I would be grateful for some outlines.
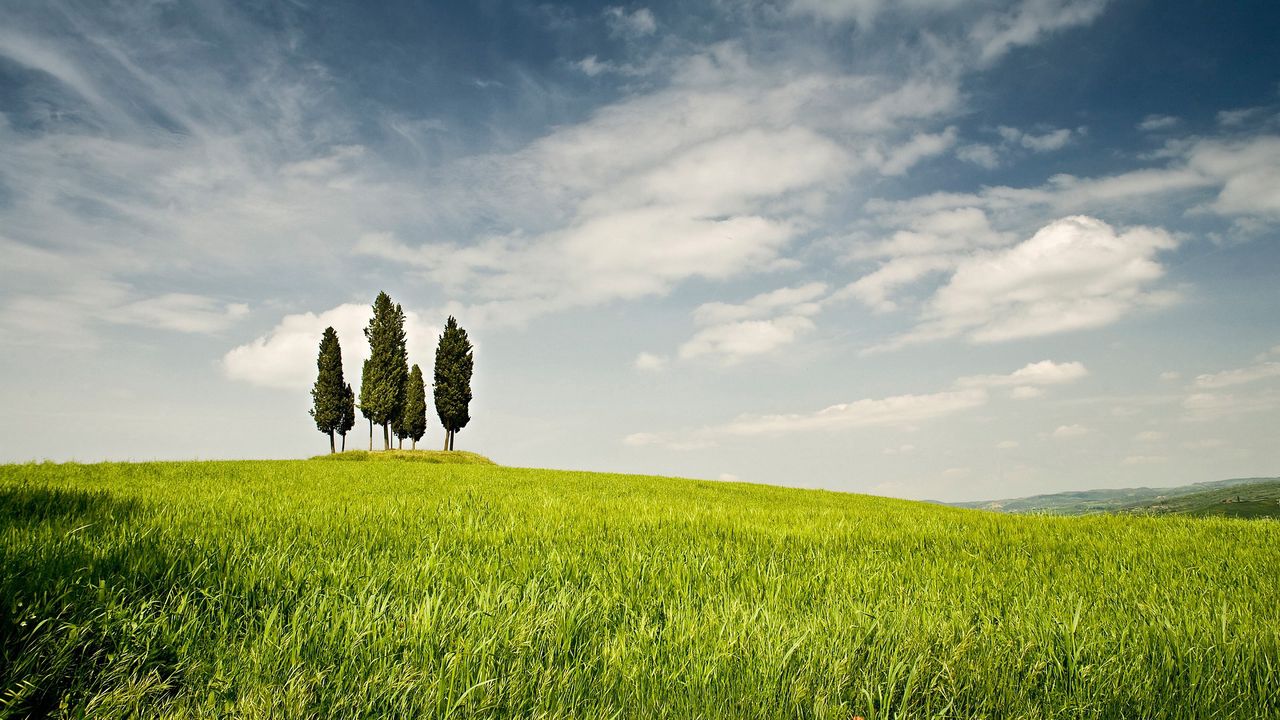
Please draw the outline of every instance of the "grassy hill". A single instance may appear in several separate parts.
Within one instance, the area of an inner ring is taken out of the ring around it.
[[[1119,508],[1119,512],[1161,514],[1181,514],[1199,517],[1280,518],[1280,480],[1264,480],[1218,487],[1164,497],[1156,500],[1135,503]]]
[[[1105,512],[1128,512],[1138,508],[1149,507],[1155,508],[1176,498],[1220,491],[1225,491],[1245,485],[1280,487],[1280,478],[1238,478],[1198,483],[1179,487],[1103,489],[1064,492],[1001,500],[952,503],[955,507],[982,509],[1011,513],[1045,513],[1065,515],[1077,515]],[[1176,503],[1169,508],[1183,507]]]
[[[479,464],[335,461],[292,461],[0,466],[0,716],[298,717],[885,718],[1276,717],[1280,712],[1280,582],[1280,523],[1142,516],[1016,516],[847,494],[663,478],[518,469]]]

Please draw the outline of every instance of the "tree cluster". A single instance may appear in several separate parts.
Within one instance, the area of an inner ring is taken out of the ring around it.
[[[405,312],[384,292],[380,292],[372,305],[373,314],[364,332],[371,353],[362,365],[359,404],[350,385],[344,381],[340,343],[333,327],[327,327],[321,338],[317,363],[317,378],[312,390],[313,406],[310,412],[319,431],[329,436],[331,453],[336,451],[335,434],[341,435],[344,451],[346,435],[354,426],[356,407],[370,423],[369,450],[373,450],[373,425],[382,425],[383,450],[391,449],[393,436],[401,449],[406,437],[414,450],[427,429],[425,380],[419,365],[409,365],[405,328]],[[474,363],[473,350],[465,332],[451,315],[440,338],[435,357],[433,392],[435,407],[445,433],[444,449],[452,451],[455,434],[469,423],[469,404],[472,398],[470,383]]]

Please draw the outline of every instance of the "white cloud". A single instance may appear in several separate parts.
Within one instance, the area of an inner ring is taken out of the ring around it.
[[[1164,230],[1140,227],[1118,233],[1102,220],[1076,215],[1050,223],[1025,242],[1004,250],[980,252],[960,263],[949,282],[935,293],[924,311],[917,328],[877,349],[887,349],[964,334],[971,342],[993,342],[1058,333],[1107,325],[1138,308],[1165,305],[1172,301],[1171,294],[1150,292],[1145,288],[1165,273],[1155,255],[1176,246],[1176,241]]]
[[[997,168],[1000,164],[1000,159],[995,148],[986,144],[970,144],[957,149],[956,154],[958,158],[989,170]]]
[[[207,297],[183,293],[171,293],[122,305],[106,314],[106,319],[112,322],[159,328],[188,333],[215,333],[226,329],[249,313],[248,305],[240,303],[222,303]]]
[[[1063,425],[1058,427],[1051,433],[1052,437],[1059,439],[1069,439],[1084,436],[1093,431],[1089,428],[1079,424],[1072,424],[1070,425]]]
[[[628,13],[624,8],[614,6],[606,9],[604,14],[607,22],[614,33],[625,36],[636,37],[641,37],[655,34],[657,27],[656,19],[651,10],[647,8],[640,8]]]
[[[721,473],[718,478],[720,481],[727,482],[741,482],[740,477],[734,474],[730,473]]]
[[[1221,125],[1228,127],[1234,127],[1242,125],[1252,118],[1261,113],[1264,108],[1258,107],[1251,107],[1229,110],[1224,110],[1217,113],[1217,122]]]
[[[767,354],[792,343],[816,327],[810,317],[821,311],[821,300],[827,290],[825,283],[811,283],[801,286],[784,288],[760,294],[740,304],[717,302],[702,304],[693,313],[695,323],[703,327],[679,347],[678,355],[682,360],[714,355],[730,365],[749,357]]]
[[[1159,374],[1159,380],[1168,382],[1177,380],[1181,378],[1181,373],[1176,371],[1166,371]]]
[[[1105,8],[1109,0],[1027,0],[1004,12],[986,16],[977,23],[971,32],[971,39],[979,50],[980,61],[990,63],[1017,47],[1034,44],[1044,36],[1062,30],[1091,23]]]
[[[1137,442],[1150,443],[1159,442],[1165,440],[1168,434],[1160,431],[1143,431],[1136,434],[1134,438]]]
[[[637,370],[654,372],[664,370],[669,363],[669,358],[662,356],[646,352],[641,352],[636,358],[634,362],[634,366]]]
[[[1038,135],[1028,133],[1012,127],[1002,126],[997,129],[1002,138],[1009,142],[1038,153],[1056,151],[1066,146],[1071,140],[1073,136],[1073,130],[1065,128],[1054,129]]]
[[[983,405],[988,400],[985,392],[979,388],[920,395],[903,395],[877,399],[867,399],[833,405],[812,413],[752,416],[743,416],[727,424],[714,429],[714,434],[745,437],[820,430],[833,430],[873,426],[906,427]]]
[[[967,478],[972,475],[972,469],[968,467],[952,467],[944,470],[942,474],[943,478],[950,480],[955,480]]]
[[[1179,118],[1173,116],[1153,114],[1145,117],[1136,127],[1143,132],[1152,132],[1169,129],[1175,126],[1180,122]]]
[[[314,383],[319,340],[325,328],[331,326],[337,331],[342,350],[344,374],[357,389],[362,361],[368,357],[368,344],[363,334],[372,312],[369,305],[345,304],[320,313],[306,313],[287,315],[271,331],[251,342],[237,347],[226,353],[222,362],[224,372],[228,377],[255,385],[290,390],[304,390]],[[406,309],[406,332],[410,363],[428,367],[433,362],[437,327],[426,323],[419,313]]]
[[[955,383],[960,387],[984,387],[1035,386],[1056,385],[1070,383],[1087,376],[1089,370],[1080,362],[1057,363],[1049,360],[1045,360],[1029,364],[1012,373],[1004,375],[983,375],[962,377]]]
[[[918,133],[901,146],[893,149],[880,167],[882,173],[889,176],[901,175],[924,159],[942,154],[954,145],[957,135],[956,128],[949,127],[940,133]]]
[[[1017,449],[1020,445],[1017,441],[1009,440],[998,442],[995,447],[998,449],[1006,450],[1009,449]]]
[[[1197,376],[1194,381],[1194,387],[1205,389],[1218,389],[1257,381],[1280,376],[1280,362],[1264,362],[1253,366]]]
[[[906,455],[914,453],[915,449],[915,446],[910,444],[905,444],[897,446],[883,448],[882,454],[891,456],[898,455]]]
[[[1014,399],[1024,400],[1029,399],[1035,399],[1043,396],[1045,392],[1042,388],[1031,386],[1016,386],[1010,392],[1010,397]]]
[[[793,342],[800,336],[812,331],[816,325],[808,317],[791,315],[764,320],[750,320],[720,324],[702,329],[680,347],[678,353],[681,358],[688,359],[709,355],[720,355],[726,362],[736,362],[748,357],[770,353]]]

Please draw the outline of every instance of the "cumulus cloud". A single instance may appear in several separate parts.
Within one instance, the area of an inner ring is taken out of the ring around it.
[[[885,349],[961,335],[976,343],[993,342],[1052,334],[1107,325],[1137,309],[1168,304],[1174,296],[1147,289],[1165,273],[1156,256],[1176,246],[1176,240],[1162,229],[1139,227],[1119,232],[1104,222],[1087,216],[1072,216],[1050,223],[1025,241],[1008,249],[979,252],[961,262],[948,282],[933,295],[914,330],[877,349]]]
[[[314,382],[316,355],[320,337],[326,327],[333,326],[338,335],[342,350],[344,371],[349,382],[356,386],[362,363],[368,356],[368,344],[363,333],[371,315],[370,306],[362,304],[344,304],[323,312],[286,315],[271,331],[250,342],[232,349],[222,359],[223,370],[229,378],[259,386],[289,390],[305,390]],[[420,313],[407,309],[405,326],[410,362],[426,365],[433,356],[438,324],[434,322],[427,324]]]

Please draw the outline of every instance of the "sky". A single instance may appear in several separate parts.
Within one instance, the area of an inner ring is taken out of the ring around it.
[[[952,501],[1280,474],[1280,6],[1265,0],[755,0],[617,4],[530,2],[0,1],[0,432],[0,462],[307,457],[328,450],[307,414],[320,334],[330,324],[340,335],[347,378],[357,389],[371,302],[383,290],[407,310],[410,361],[429,368],[445,317],[455,315],[475,343],[473,419],[455,443],[508,465],[675,475]],[[425,447],[443,443],[438,419],[429,417]],[[362,420],[347,446],[368,445]]]

